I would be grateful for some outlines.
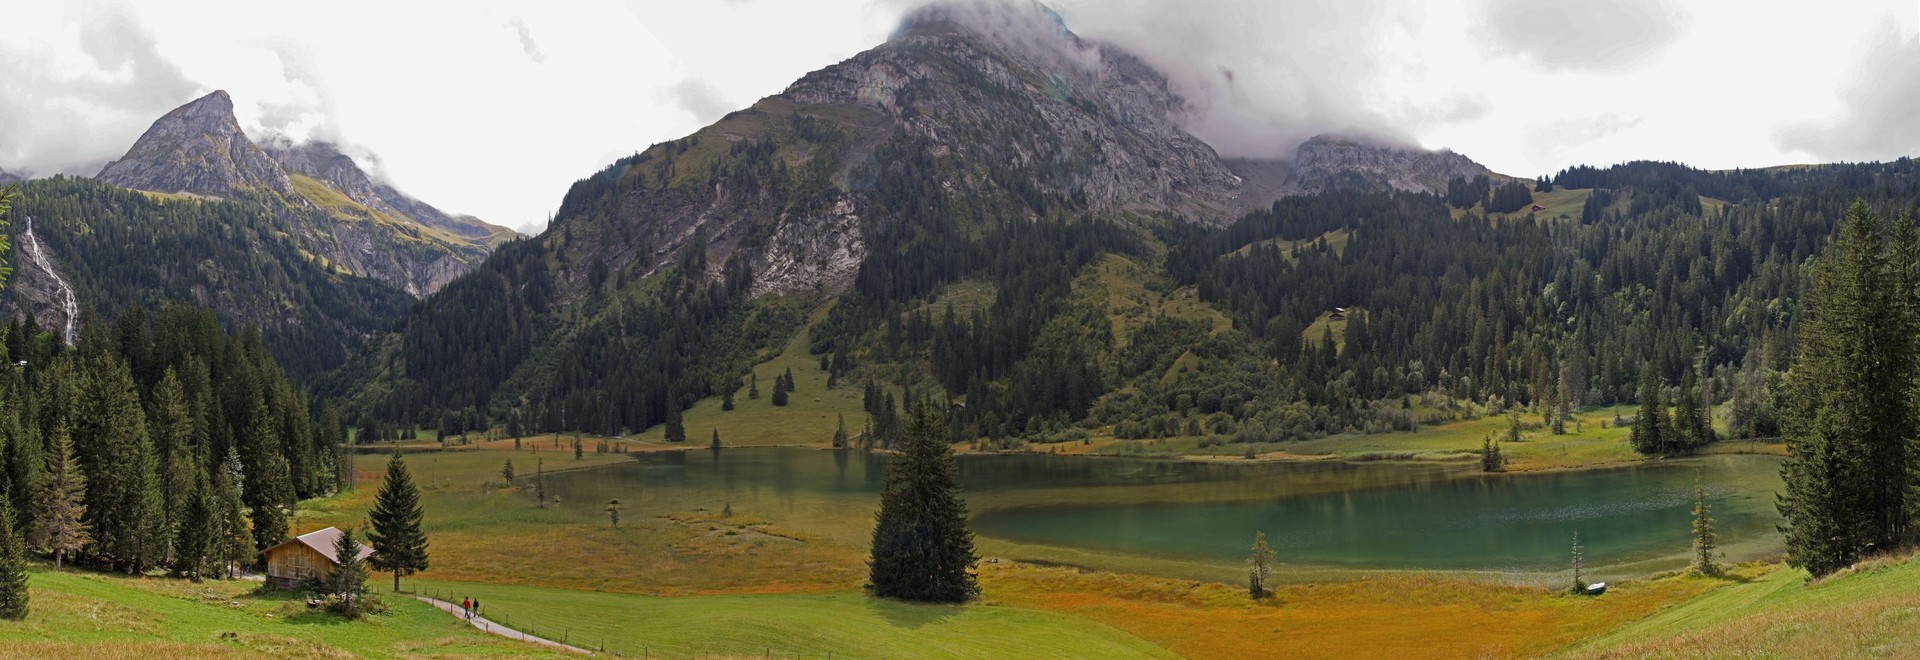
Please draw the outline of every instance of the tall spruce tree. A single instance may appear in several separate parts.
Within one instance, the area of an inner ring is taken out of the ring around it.
[[[1691,454],[1712,441],[1711,423],[1700,403],[1700,389],[1694,373],[1690,370],[1683,379],[1675,405],[1666,454]]]
[[[191,457],[193,425],[181,382],[172,368],[168,368],[153,390],[148,416],[157,467],[158,487],[162,498],[156,530],[166,541],[161,560],[171,562],[176,531],[181,522],[179,518],[186,510],[187,498],[194,492],[197,467]]]
[[[43,480],[36,513],[37,523],[33,528],[32,546],[53,555],[57,566],[62,565],[65,558],[80,551],[92,541],[87,519],[85,499],[86,480],[75,458],[70,434],[66,430],[66,422],[62,420],[56,423],[45,476]]]
[[[909,413],[902,454],[889,464],[871,545],[870,586],[876,595],[907,600],[941,602],[963,602],[976,596],[979,590],[973,571],[976,562],[972,534],[966,524],[966,505],[959,493],[956,468],[943,416],[923,401],[915,403]]]
[[[1716,561],[1717,555],[1717,535],[1713,528],[1710,506],[1706,500],[1706,494],[1703,483],[1696,478],[1695,498],[1696,502],[1693,512],[1692,533],[1694,558],[1691,569],[1700,575],[1717,576],[1721,572]]]
[[[27,391],[19,379],[4,379],[0,384],[0,439],[5,441],[3,476],[6,495],[10,495],[21,527],[23,538],[31,539],[38,525],[39,498],[42,493],[45,466],[48,459],[40,434],[27,421],[31,414],[25,409],[33,404],[27,397]],[[8,364],[4,342],[0,342],[0,365]]]
[[[197,474],[192,487],[183,499],[182,509],[177,515],[178,524],[174,534],[172,564],[173,574],[198,582],[203,579],[208,571],[210,552],[218,541],[216,520],[211,489],[204,474]]]
[[[395,592],[399,590],[401,577],[428,568],[428,539],[422,528],[423,511],[418,490],[411,478],[401,454],[396,451],[389,462],[386,476],[369,517],[371,525],[368,536],[375,553],[371,562],[375,569],[392,572]]]
[[[160,500],[154,456],[143,411],[127,364],[111,353],[101,352],[92,355],[82,389],[80,411],[75,417],[76,453],[88,478],[86,512],[98,557],[125,572],[137,574],[156,561]]]
[[[254,540],[243,497],[244,485],[237,456],[230,451],[227,459],[220,464],[210,479],[212,486],[212,504],[215,513],[209,560],[218,568],[221,575],[232,578],[236,569],[254,556]]]
[[[1920,261],[1920,241],[1910,221],[1904,218],[1891,230],[1861,201],[1849,208],[1838,241],[1814,264],[1798,346],[1788,381],[1789,398],[1782,425],[1790,454],[1782,467],[1786,491],[1779,499],[1789,563],[1819,576],[1847,567],[1869,552],[1892,549],[1908,538],[1913,487],[1916,414],[1911,397],[1920,367],[1916,354],[1916,261]]]
[[[30,597],[25,552],[11,503],[8,498],[0,498],[0,619],[17,620],[24,619],[28,612]]]
[[[283,452],[279,428],[263,398],[256,394],[253,398],[247,436],[240,444],[247,450],[240,455],[245,469],[246,479],[242,495],[250,513],[255,552],[263,551],[287,539],[290,513],[294,503],[289,464]]]
[[[1638,391],[1639,411],[1630,433],[1630,443],[1636,452],[1649,455],[1666,453],[1669,448],[1670,425],[1661,391],[1661,385],[1652,364],[1643,364],[1640,374]]]
[[[664,438],[670,442],[684,442],[687,438],[682,413],[679,409],[677,403],[669,398],[664,431]]]

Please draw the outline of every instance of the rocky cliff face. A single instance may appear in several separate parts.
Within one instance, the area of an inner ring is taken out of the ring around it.
[[[969,7],[932,7],[911,18],[895,38],[852,59],[805,76],[781,95],[798,103],[856,106],[883,113],[905,133],[927,139],[939,156],[971,165],[970,176],[949,183],[981,193],[1012,178],[1022,180],[1038,193],[1072,199],[1085,210],[1106,215],[1171,213],[1197,223],[1224,224],[1249,206],[1264,206],[1268,200],[1242,200],[1247,189],[1210,146],[1182,130],[1174,120],[1186,106],[1163,75],[1125,51],[1079,39],[1043,7],[1002,7],[1011,23],[986,34]]]
[[[244,189],[263,189],[290,194],[294,191],[287,175],[270,157],[246,136],[234,118],[232,101],[226,91],[216,91],[168,113],[155,122],[122,158],[106,165],[96,178],[122,187],[161,192],[230,197]]]
[[[1314,137],[1298,147],[1293,163],[1294,176],[1301,190],[1314,191],[1345,185],[1388,187],[1402,191],[1444,193],[1448,180],[1457,177],[1471,178],[1492,173],[1487,168],[1462,155],[1449,151],[1427,151],[1416,147],[1396,145],[1366,138],[1322,135]]]

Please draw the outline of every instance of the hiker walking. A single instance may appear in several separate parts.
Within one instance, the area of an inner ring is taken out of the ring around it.
[[[462,602],[463,616],[470,619],[472,611],[472,599],[469,597],[465,597]]]
[[[475,597],[472,602],[472,611],[475,616],[481,616],[481,608],[480,601]]]

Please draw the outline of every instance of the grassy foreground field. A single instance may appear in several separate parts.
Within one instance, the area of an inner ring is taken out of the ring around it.
[[[679,657],[810,656],[952,658],[1067,657],[1177,657],[1173,653],[1109,625],[1062,613],[992,604],[946,605],[909,604],[874,598],[861,593],[734,595],[662,597],[460,582],[419,581],[417,587],[452,595],[454,601],[472,595],[483,601],[487,616],[522,629],[530,624],[539,635],[632,656]]]
[[[328,613],[310,610],[291,592],[257,591],[258,583],[215,581],[194,584],[183,580],[145,578],[45,569],[31,572],[31,613],[25,621],[0,623],[0,657],[170,658],[175,657],[440,657],[455,656],[550,657],[538,647],[484,634],[431,607],[410,599],[388,597],[389,612],[348,623]]]

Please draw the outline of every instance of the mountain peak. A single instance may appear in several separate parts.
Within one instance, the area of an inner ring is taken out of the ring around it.
[[[230,94],[224,90],[215,90],[178,108],[175,112],[203,112],[216,113],[231,118],[233,114],[233,104]]]
[[[152,191],[230,197],[242,190],[266,188],[286,193],[293,192],[289,177],[263,150],[246,136],[234,115],[232,98],[223,90],[217,90],[177,108],[158,119],[122,158],[104,166],[97,178],[119,186]]]

